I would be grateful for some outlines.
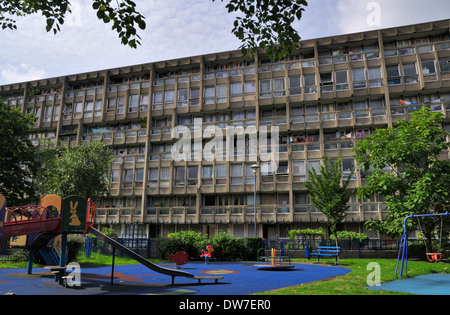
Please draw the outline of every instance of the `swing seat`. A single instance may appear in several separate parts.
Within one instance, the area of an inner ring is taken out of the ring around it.
[[[440,262],[442,258],[442,254],[440,253],[426,253],[427,257],[427,259],[431,262]]]

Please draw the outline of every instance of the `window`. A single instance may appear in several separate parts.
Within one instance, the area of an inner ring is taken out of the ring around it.
[[[180,107],[186,107],[188,104],[188,90],[186,89],[181,89],[179,90],[178,91],[178,101],[177,106]]]
[[[60,107],[61,106],[57,105],[54,107],[53,116],[53,121],[59,121]]]
[[[366,109],[368,108],[367,101],[365,100],[361,101],[354,101],[354,108],[355,110]]]
[[[93,110],[93,101],[86,101],[85,104],[84,112],[86,113],[87,112],[92,112]]]
[[[162,104],[163,100],[163,93],[161,92],[156,92],[154,93],[153,94],[153,104]]]
[[[226,165],[216,165],[215,173],[216,177],[216,185],[222,185],[226,184]]]
[[[348,178],[352,171],[355,167],[355,162],[353,158],[346,158],[342,159],[342,166],[343,178],[346,179]],[[356,177],[355,172],[352,177],[352,179],[356,179]]]
[[[94,112],[94,116],[97,117],[101,116],[102,105],[102,103],[103,105],[102,100],[97,100],[95,103]]]
[[[255,83],[254,81],[248,81],[244,83],[244,93],[247,94],[254,94],[256,90]]]
[[[323,104],[322,107],[322,118],[324,121],[329,120],[335,120],[336,118],[336,114],[334,113],[335,109],[335,104],[333,103],[331,104]]]
[[[321,73],[320,76],[320,80],[321,92],[331,92],[334,90],[333,83],[333,77],[331,72],[329,73]]]
[[[107,114],[110,115],[114,115],[115,113],[116,99],[114,98],[112,98],[107,100]]]
[[[188,175],[187,173],[188,181],[188,185],[191,186],[196,186],[198,183],[198,166],[192,166],[188,167]]]
[[[227,102],[228,94],[228,85],[226,84],[220,84],[222,85],[217,85],[216,90],[217,88],[217,103],[225,103]]]
[[[206,185],[208,186],[212,185],[213,173],[213,166],[203,166],[202,169],[202,185]]]
[[[318,111],[318,105],[313,105],[309,106],[306,106],[306,114],[311,114],[318,113],[319,109]]]
[[[128,111],[131,113],[136,112],[138,112],[139,99],[139,95],[130,95],[129,98],[129,107]]]
[[[276,178],[278,183],[285,183],[289,181],[288,175],[289,173],[289,169],[288,162],[280,162],[276,171]]]
[[[138,187],[142,187],[143,180],[144,176],[144,169],[136,169],[135,172],[135,182],[140,184],[137,184],[134,186]]]
[[[230,172],[231,184],[234,185],[241,185],[242,183],[242,165],[240,164],[233,164],[231,165],[230,166]]]
[[[304,75],[304,82],[305,94],[315,93],[317,92],[316,87],[316,78],[315,74],[310,74],[312,75]]]
[[[277,195],[277,203],[278,207],[277,208],[277,213],[288,213],[290,212],[289,203],[289,194],[287,193],[280,193],[278,194]]]
[[[45,106],[44,111],[44,117],[43,121],[45,122],[49,122],[51,121],[52,113],[52,106]]]
[[[441,73],[441,77],[443,80],[450,79],[450,59],[440,59],[439,62],[440,69]]]
[[[204,90],[204,104],[214,104],[215,92],[215,88],[213,87],[205,87]]]
[[[306,213],[308,210],[308,205],[309,203],[308,198],[308,194],[306,193],[295,193],[294,196],[294,212],[299,213]]]
[[[271,93],[271,80],[269,79],[265,80],[260,80],[259,83],[260,92],[259,95],[260,98],[268,98],[272,96]]]
[[[402,83],[400,73],[399,66],[397,65],[393,66],[388,66],[386,67],[388,83],[389,86],[393,85],[397,85]]]
[[[289,95],[293,96],[294,95],[301,95],[301,77],[299,76],[292,76],[294,77],[289,77]]]
[[[111,183],[118,183],[119,181],[119,170],[112,170],[112,176]]]
[[[369,85],[371,87],[381,87],[383,86],[382,79],[381,68],[377,67],[378,68],[370,68],[368,69]]]
[[[118,97],[117,105],[117,109],[116,110],[117,114],[124,114],[125,102],[125,97],[123,96],[119,96],[121,97]]]
[[[418,81],[418,79],[416,65],[415,63],[413,64],[404,64],[403,67],[404,78],[405,84],[417,83]]]
[[[422,66],[423,74],[426,75],[431,74],[435,74],[436,72],[435,62],[434,60],[431,60],[427,61],[422,61]]]
[[[434,60],[429,60],[425,61],[422,61],[422,70],[425,82],[434,81],[438,80],[437,79],[436,70],[436,65]]]
[[[372,108],[380,108],[384,107],[384,104],[383,99],[377,99],[375,100],[370,100],[370,102],[369,107]]]
[[[285,88],[285,78],[274,78],[273,81],[274,97],[281,97],[286,95]]]
[[[157,188],[158,186],[159,173],[159,169],[157,168],[150,168],[148,174],[148,187],[151,188]]]
[[[170,172],[170,168],[161,168],[160,173],[160,184],[159,182],[160,188],[168,188],[169,186]]]
[[[232,83],[230,86],[231,91],[231,95],[234,96],[243,94],[242,93],[242,84],[240,83]]]
[[[132,169],[128,170],[124,170],[124,178],[123,182],[129,183],[133,181],[133,175],[134,173]]]
[[[194,106],[199,105],[199,98],[200,92],[199,88],[191,88],[190,91],[190,95],[189,102],[190,106]]]
[[[363,69],[353,69],[352,71],[353,81],[353,85],[354,89],[366,88],[366,80],[365,69],[361,68]]]
[[[245,184],[254,184],[254,176],[253,169],[250,167],[254,164],[245,164]]]
[[[347,90],[349,89],[348,80],[347,71],[337,71],[335,72],[336,82],[336,89],[337,91],[342,90]]]
[[[293,182],[301,182],[305,180],[306,176],[305,161],[294,161],[296,160],[292,161],[292,168]]]
[[[184,166],[182,167],[175,167],[174,174],[174,186],[184,186],[185,184],[185,168]]]
[[[165,91],[165,99],[164,103],[167,104],[174,104],[175,96],[175,91],[173,90],[168,90],[170,91]]]

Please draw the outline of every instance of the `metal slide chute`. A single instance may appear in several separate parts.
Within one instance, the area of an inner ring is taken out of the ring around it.
[[[172,285],[175,277],[180,276],[180,277],[195,278],[194,275],[180,270],[171,269],[162,267],[155,264],[149,261],[143,257],[111,238],[104,234],[98,230],[92,227],[89,228],[88,233],[92,234],[101,240],[107,243],[117,249],[131,258],[137,261],[148,268],[156,272],[167,275],[172,277]]]

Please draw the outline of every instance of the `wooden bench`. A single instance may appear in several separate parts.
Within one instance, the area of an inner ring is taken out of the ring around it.
[[[312,256],[317,256],[317,263],[319,263],[320,256],[321,257],[336,257],[335,264],[333,265],[337,265],[337,262],[340,251],[340,247],[320,246],[318,246],[317,251],[317,252],[309,254]]]
[[[215,280],[215,284],[217,284],[219,279],[224,279],[224,277],[222,276],[215,275],[212,275],[208,276],[195,276],[192,278],[198,280],[198,283],[201,284],[201,280],[206,280],[208,279]]]
[[[67,268],[66,266],[45,266],[44,269],[46,269],[50,270],[52,274],[59,275],[63,275],[65,272]]]

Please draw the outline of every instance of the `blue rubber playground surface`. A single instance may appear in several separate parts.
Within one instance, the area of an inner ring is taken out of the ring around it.
[[[294,264],[295,268],[285,271],[269,271],[256,269],[252,263],[223,263],[213,262],[206,264],[199,262],[189,262],[180,269],[198,276],[221,275],[225,278],[220,280],[215,285],[213,280],[203,280],[200,285],[197,280],[176,276],[174,285],[171,284],[171,277],[157,273],[141,265],[115,266],[113,285],[111,285],[111,266],[101,267],[91,267],[81,268],[81,283],[79,287],[66,288],[55,282],[54,277],[47,269],[33,268],[33,275],[28,275],[26,269],[10,269],[0,270],[0,295],[6,294],[25,295],[127,295],[245,295],[313,282],[347,274],[352,270],[341,267],[307,264]],[[161,264],[161,266],[171,268],[172,264]]]
[[[419,276],[413,278],[409,278],[383,283],[377,287],[368,287],[369,289],[376,290],[399,292],[415,294],[422,295],[450,295],[450,274],[431,274],[427,275]]]

